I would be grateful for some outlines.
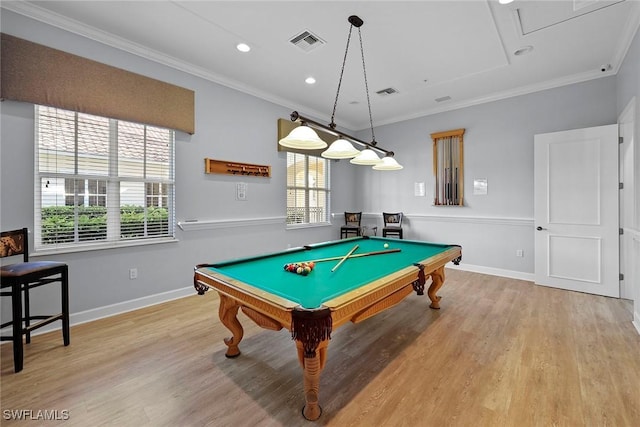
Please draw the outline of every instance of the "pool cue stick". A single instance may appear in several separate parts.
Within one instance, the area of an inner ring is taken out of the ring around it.
[[[350,258],[354,258],[391,253],[399,252],[402,250],[398,248],[393,248],[395,249],[390,249],[370,252],[366,253],[356,254],[351,255]],[[312,262],[316,263],[321,262],[332,261],[341,259],[344,256],[336,256],[332,257],[305,261],[299,261],[294,263],[308,263]]]
[[[334,272],[337,268],[341,267],[340,266],[350,255],[358,249],[359,245],[355,245],[340,261],[339,263],[334,266],[331,270],[331,272]]]

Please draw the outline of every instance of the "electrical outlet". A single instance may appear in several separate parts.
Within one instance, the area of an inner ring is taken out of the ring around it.
[[[137,279],[138,275],[138,271],[137,268],[132,268],[130,269],[129,270],[129,276],[130,280],[134,280]]]
[[[523,251],[522,249],[518,249],[517,251],[516,249],[516,256],[519,257],[524,257]]]

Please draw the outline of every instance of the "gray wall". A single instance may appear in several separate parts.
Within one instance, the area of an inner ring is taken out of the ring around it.
[[[338,213],[332,226],[288,231],[284,225],[286,156],[276,151],[276,119],[289,116],[291,110],[4,10],[0,21],[4,32],[194,90],[196,94],[196,134],[176,134],[176,212],[178,220],[193,219],[212,221],[212,225],[195,231],[177,231],[178,243],[64,254],[49,258],[69,262],[71,275],[71,310],[80,321],[190,292],[194,264],[280,250],[288,247],[337,238],[342,219]],[[382,173],[351,165],[346,161],[331,162],[332,211],[364,210],[366,224],[380,224],[382,211],[402,210],[408,215],[407,238],[463,244],[463,263],[469,268],[515,276],[533,274],[533,134],[615,123],[617,110],[616,77],[610,77],[376,128],[376,137],[385,148],[395,150],[397,159],[406,167],[402,171]],[[8,101],[0,103],[1,126],[0,157],[0,229],[33,227],[33,105]],[[430,133],[465,127],[465,207],[432,207],[433,188]],[[204,157],[272,165],[272,178],[242,178],[248,185],[248,202],[235,201],[235,183],[241,181],[233,177],[204,174]],[[488,178],[488,196],[472,196],[473,178]],[[413,196],[414,182],[426,182],[427,197]],[[138,268],[138,280],[128,280],[128,268]],[[515,249],[523,249],[525,257],[515,257]],[[636,65],[634,88],[638,88]],[[280,217],[281,221],[265,220]]]
[[[41,258],[67,261],[70,267],[71,311],[76,313],[168,292],[191,286],[194,264],[274,251],[338,237],[335,227],[318,227],[300,230],[285,230],[286,154],[276,151],[277,118],[288,118],[291,110],[58,29],[7,11],[2,10],[1,25],[3,32],[191,89],[196,92],[196,134],[190,135],[178,132],[176,136],[176,216],[178,220],[197,219],[204,221],[219,221],[215,226],[194,231],[177,230],[177,243],[62,254]],[[0,165],[0,228],[4,230],[24,227],[33,228],[34,148],[34,109],[32,104],[7,101],[0,103],[1,122]],[[245,177],[241,178],[204,173],[204,157],[272,165],[272,178]],[[338,162],[332,165],[334,185],[332,200],[340,210],[348,207],[354,184],[353,170],[347,164]],[[248,201],[235,201],[235,182],[248,182]],[[33,303],[36,311],[42,301],[56,301],[56,292],[52,289],[50,298],[34,298]],[[138,280],[129,280],[128,269],[138,268]],[[264,224],[259,219],[281,217],[280,222]],[[247,219],[238,225],[237,219]],[[3,310],[3,317],[11,310]]]
[[[462,244],[464,263],[488,271],[496,270],[506,274],[513,272],[534,273],[533,211],[534,169],[533,158],[535,134],[616,123],[616,77],[608,77],[411,120],[376,128],[376,137],[385,148],[394,150],[396,159],[406,167],[402,171],[383,174],[365,169],[359,177],[358,190],[363,209],[369,213],[403,210],[408,217],[407,236],[411,238]],[[465,207],[433,206],[432,142],[429,134],[464,127],[464,167]],[[488,195],[473,196],[473,180],[481,178],[488,180]],[[426,197],[414,196],[415,182],[426,182]],[[515,257],[518,249],[523,250],[524,257]]]

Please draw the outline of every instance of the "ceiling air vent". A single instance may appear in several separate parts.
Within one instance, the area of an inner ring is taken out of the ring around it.
[[[392,88],[388,88],[377,91],[376,93],[381,96],[386,96],[394,94],[399,92],[396,89]]]
[[[310,31],[306,30],[290,39],[290,43],[296,46],[305,52],[309,52],[326,43],[317,36],[313,34]]]

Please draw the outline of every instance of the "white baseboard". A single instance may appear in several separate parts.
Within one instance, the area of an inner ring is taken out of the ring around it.
[[[121,314],[142,308],[197,294],[193,286],[187,287],[122,302],[84,311],[70,314],[70,325],[73,326]],[[57,321],[51,324],[35,330],[31,335],[34,336],[61,329],[61,322]],[[7,327],[1,330],[3,335],[11,335],[11,328]],[[7,343],[12,341],[6,341],[2,343]]]
[[[528,273],[501,269],[489,267],[482,266],[470,265],[465,263],[457,266],[451,263],[450,263],[445,267],[449,268],[459,270],[479,273],[515,279],[529,281],[533,282],[535,277],[533,273]]]

